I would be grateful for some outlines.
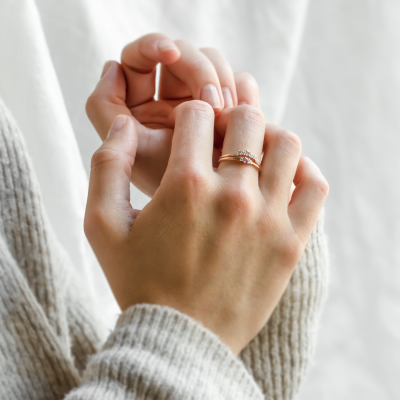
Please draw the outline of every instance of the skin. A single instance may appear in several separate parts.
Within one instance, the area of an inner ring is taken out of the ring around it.
[[[217,124],[214,139],[214,167],[220,155],[227,117],[231,109],[224,103],[223,88],[231,93],[233,107],[244,102],[259,108],[257,83],[251,75],[245,72],[233,73],[231,68],[220,52],[214,49],[198,49],[186,41],[173,41],[164,35],[156,33],[144,36],[124,48],[121,57],[121,64],[111,60],[105,64],[102,76],[94,91],[88,99],[86,107],[87,114],[102,140],[106,138],[112,122],[118,114],[128,115],[135,123],[139,139],[136,161],[132,171],[131,182],[143,192],[152,197],[159,185],[166,169],[170,153],[174,124],[172,116],[175,107],[185,101],[201,98],[201,88],[212,83],[219,93],[221,108],[214,109],[217,121],[226,122]],[[159,99],[154,101],[155,89],[155,66],[161,62],[161,75],[159,85]],[[158,44],[166,40],[170,41],[172,49],[160,52]]]
[[[104,141],[92,158],[88,198],[84,226],[87,237],[103,269],[116,299],[122,310],[139,303],[158,304],[172,307],[194,318],[216,334],[236,355],[252,340],[266,323],[283,293],[316,222],[328,193],[328,184],[316,165],[309,159],[301,156],[301,142],[295,134],[266,123],[257,105],[241,105],[217,111],[204,101],[181,99],[172,107],[168,99],[161,106],[150,100],[143,105],[155,119],[140,124],[143,114],[125,106],[109,93],[115,93],[122,67],[114,63],[116,73],[113,79],[103,78],[97,87],[103,90],[96,101],[103,105],[90,115]],[[152,199],[142,211],[134,210],[130,203],[130,183],[140,173],[152,180]],[[222,162],[218,167],[215,162],[215,152],[232,153],[239,149],[247,149],[259,157],[263,154],[261,173],[251,166],[236,162]],[[148,137],[147,150],[142,154],[141,141],[159,129],[169,136],[169,143],[155,144]],[[170,110],[163,123],[172,127],[150,128],[157,117],[156,109],[168,105]],[[167,153],[165,165],[161,164],[154,170],[147,159],[156,151]],[[216,145],[215,135],[223,136],[222,149]],[[113,116],[109,108],[116,110],[123,109],[122,115]],[[187,94],[183,85],[176,93],[180,96]],[[114,120],[107,136],[103,129]],[[288,205],[293,181],[296,187]],[[141,134],[141,129],[152,129],[151,133]],[[107,102],[103,98],[114,99],[114,103]],[[199,94],[192,89],[193,98]],[[244,94],[236,91],[238,99]],[[135,168],[141,157],[141,165]]]
[[[252,167],[236,162],[222,162],[216,171],[212,164],[214,112],[208,104],[196,100],[178,105],[174,114],[176,123],[168,166],[159,188],[153,198],[139,214],[131,207],[129,192],[130,177],[138,145],[138,136],[133,120],[120,116],[127,121],[120,132],[112,132],[92,158],[89,192],[85,220],[85,232],[122,310],[139,303],[160,304],[172,307],[192,317],[214,332],[237,354],[253,339],[267,321],[282,294],[301,255],[328,193],[328,185],[319,170],[311,160],[300,157],[301,145],[296,135],[272,126],[266,128],[261,112],[252,106],[239,106],[229,116],[223,150],[229,152],[237,148],[247,148],[260,156],[264,135],[267,139],[267,148],[260,174]],[[289,207],[287,201],[293,179],[296,185]]]

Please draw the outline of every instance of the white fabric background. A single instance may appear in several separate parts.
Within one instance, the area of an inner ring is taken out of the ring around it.
[[[298,398],[306,400],[391,400],[400,398],[400,275],[400,188],[397,177],[400,170],[400,113],[397,108],[400,103],[400,2],[393,0],[191,0],[100,1],[96,0],[0,0],[0,95],[15,116],[25,136],[50,218],[60,239],[71,256],[78,272],[98,301],[105,322],[111,326],[118,311],[95,259],[85,239],[82,228],[91,153],[101,144],[84,113],[85,101],[98,80],[104,61],[118,58],[123,46],[143,34],[155,31],[163,32],[174,38],[185,38],[200,46],[213,46],[221,50],[236,70],[248,70],[259,82],[262,108],[269,121],[279,123],[299,134],[303,142],[304,153],[316,161],[331,184],[331,193],[327,205],[327,226],[332,256],[332,284],[330,297],[323,318],[315,364]],[[138,209],[148,202],[145,196],[133,189],[132,202]]]

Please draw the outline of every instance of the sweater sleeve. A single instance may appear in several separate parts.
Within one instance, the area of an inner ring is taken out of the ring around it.
[[[156,399],[200,399],[204,400],[233,399],[264,399],[263,395],[241,361],[213,333],[191,318],[169,307],[156,305],[140,304],[131,307],[120,316],[115,329],[111,334],[100,352],[91,359],[84,376],[84,383],[67,396],[66,400]]]

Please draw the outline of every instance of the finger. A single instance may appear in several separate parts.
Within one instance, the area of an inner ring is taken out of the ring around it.
[[[120,114],[131,114],[125,105],[126,89],[126,83],[121,65],[114,61],[107,61],[104,66],[101,78],[92,94],[89,97],[86,104],[86,110],[88,117],[103,141],[105,139],[112,123],[116,116]]]
[[[306,243],[317,221],[329,192],[329,185],[319,169],[313,161],[306,157],[301,157],[294,180],[296,187],[293,193],[291,201],[288,208],[288,213],[294,228],[299,237]]]
[[[211,61],[197,48],[188,42],[181,40],[175,42],[180,50],[181,55],[178,61],[161,69],[161,73],[159,91],[159,99],[171,100],[181,98],[191,97],[196,100],[201,100],[209,103],[216,112],[220,112],[223,108],[224,103],[221,88],[216,70]]]
[[[147,195],[151,197],[158,186],[167,165],[169,154],[172,132],[164,129],[150,129],[140,124],[135,118],[129,117],[135,124],[139,144],[136,157],[136,161],[132,173],[132,183]],[[102,140],[105,140],[111,125],[115,117],[120,114],[130,115],[131,113],[125,104],[125,78],[121,67],[116,61],[110,61],[105,64],[104,72],[94,91],[89,98],[86,105],[86,109],[88,116]],[[165,109],[159,110],[155,103],[154,112],[161,116]]]
[[[231,107],[229,108],[224,108],[224,109],[221,113],[216,116],[215,123],[215,133],[219,136],[217,136],[220,140],[220,138],[224,139],[225,135],[228,121],[230,118],[231,113],[235,110]]]
[[[258,86],[256,81],[252,75],[246,72],[238,72],[234,74],[237,97],[237,101],[239,105],[249,104],[254,106],[260,108],[259,104],[258,91]],[[226,126],[229,116],[230,110],[227,111],[225,106],[225,109],[220,113],[216,119],[215,124],[215,131],[217,135],[216,138],[222,138],[225,136]]]
[[[222,155],[233,154],[240,150],[248,150],[260,160],[263,145],[265,121],[262,113],[259,109],[252,106],[242,105],[231,109],[227,123],[226,131],[224,140]],[[252,166],[236,161],[222,161],[219,165],[218,172],[224,175],[229,175],[246,174],[251,174],[258,179],[258,171]]]
[[[173,41],[163,34],[154,33],[142,37],[126,46],[123,50],[121,57],[121,63],[127,79],[127,88],[126,103],[129,108],[131,108],[152,100],[155,93],[155,86],[156,64],[161,63],[167,65],[176,62],[180,56],[180,51]]]
[[[168,164],[167,171],[188,171],[194,169],[208,173],[213,171],[212,164],[213,151],[214,113],[211,107],[207,103],[199,101],[190,101],[183,103],[174,109],[173,116],[175,120],[175,128],[172,142],[170,159]]]
[[[236,86],[238,103],[239,105],[246,104],[254,106],[260,108],[259,101],[259,91],[257,82],[253,76],[247,72],[235,72],[234,77]]]
[[[214,66],[218,76],[222,92],[224,99],[224,109],[238,105],[237,100],[235,80],[234,75],[232,69],[230,65],[221,53],[217,50],[213,48],[203,48],[199,50],[207,56]]]
[[[276,199],[277,203],[287,204],[287,200],[290,194],[291,185],[294,178],[301,153],[301,142],[297,135],[272,124],[266,124],[265,131],[265,150],[262,162],[261,171],[259,179],[260,188],[265,197],[272,199]]]
[[[97,231],[102,235],[109,233],[121,238],[128,232],[136,216],[136,212],[132,208],[130,202],[130,177],[135,158],[137,147],[137,136],[135,125],[131,119],[124,115],[118,115],[111,126],[109,134],[101,146],[94,154],[92,158],[88,197],[85,218],[85,232],[90,236],[97,236]]]

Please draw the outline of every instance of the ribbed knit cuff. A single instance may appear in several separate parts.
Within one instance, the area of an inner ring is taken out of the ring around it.
[[[131,307],[120,316],[115,329],[109,337],[101,352],[93,358],[87,371],[87,384],[99,386],[111,394],[120,394],[121,398],[160,399],[242,399],[263,399],[263,395],[244,365],[216,335],[191,318],[169,307],[156,305],[140,304]]]

